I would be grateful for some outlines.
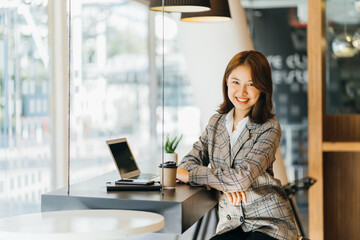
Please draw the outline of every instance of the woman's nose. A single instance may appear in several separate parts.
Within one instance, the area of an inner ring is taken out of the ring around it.
[[[246,85],[240,85],[239,88],[239,92],[242,94],[246,94],[247,93],[247,89]]]

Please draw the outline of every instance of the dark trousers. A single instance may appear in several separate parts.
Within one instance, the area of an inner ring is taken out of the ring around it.
[[[239,227],[233,230],[226,232],[222,234],[213,236],[210,240],[277,240],[261,232],[256,231],[252,232],[244,232],[241,227],[240,225]]]

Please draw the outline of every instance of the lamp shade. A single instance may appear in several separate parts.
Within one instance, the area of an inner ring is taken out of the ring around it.
[[[210,0],[164,0],[164,11],[167,12],[194,12],[209,11],[210,9]],[[158,11],[162,11],[162,0],[150,0],[150,10]]]
[[[181,21],[188,22],[222,22],[227,21],[231,19],[231,16],[229,8],[228,0],[210,0],[211,10],[209,11],[202,12],[182,13],[181,17]]]

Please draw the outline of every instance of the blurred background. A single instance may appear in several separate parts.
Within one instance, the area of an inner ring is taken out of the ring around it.
[[[68,45],[69,33],[67,22],[60,13],[68,13],[68,1],[44,0],[2,0],[0,4],[0,217],[10,216],[40,211],[40,194],[65,186],[67,141],[69,137],[71,157],[71,184],[116,169],[105,143],[108,139],[127,137],[133,152],[142,169],[156,172],[157,164],[161,161],[162,77],[162,14],[148,11],[148,0],[72,0],[71,15],[71,33],[70,136],[67,136],[68,63],[69,59]],[[271,64],[273,77],[275,111],[282,127],[281,147],[289,181],[307,176],[307,133],[307,2],[302,0],[293,1],[275,0],[235,0],[244,10],[247,29],[233,23],[211,23],[185,23],[180,21],[180,14],[165,13],[164,51],[165,59],[165,134],[174,137],[183,134],[178,150],[180,159],[188,152],[221,102],[221,79],[227,63],[242,47],[225,44],[234,36],[250,36],[254,48],[263,52]],[[359,1],[347,0],[327,0],[327,61],[328,65],[327,90],[327,109],[330,114],[351,114],[360,112],[360,82],[355,80],[360,77],[358,48],[347,45],[345,33],[355,41],[360,25]],[[299,192],[297,202],[307,230],[307,192]],[[207,47],[205,51],[201,51],[202,44]],[[195,64],[193,59],[200,59]]]

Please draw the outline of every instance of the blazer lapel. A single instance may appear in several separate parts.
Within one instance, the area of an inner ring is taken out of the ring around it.
[[[230,148],[231,150],[230,141],[230,137],[225,125],[225,119],[226,115],[224,114],[220,120],[219,123],[220,123],[218,129],[218,135],[219,143],[218,141],[219,146],[221,149],[221,158],[225,160],[226,164],[229,166],[231,166],[231,159]]]
[[[249,120],[248,121],[245,127],[241,133],[239,137],[235,143],[231,151],[231,160],[230,165],[231,167],[233,163],[235,159],[235,158],[244,144],[245,142],[249,140],[251,136],[250,131],[258,126],[259,124],[254,123]]]

